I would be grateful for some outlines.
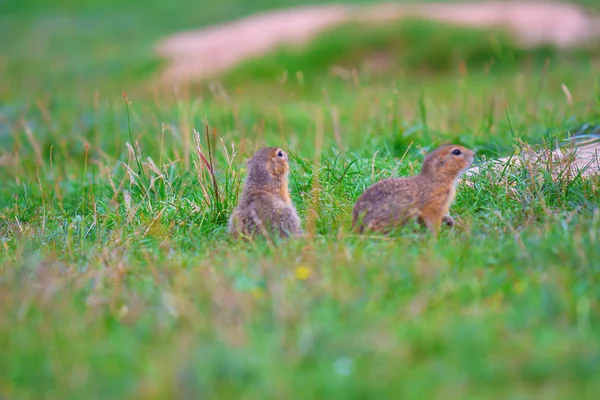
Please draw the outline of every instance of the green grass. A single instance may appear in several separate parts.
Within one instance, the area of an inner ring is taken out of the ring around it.
[[[590,55],[589,51],[575,50],[566,55],[549,46],[527,50],[517,47],[504,32],[484,31],[473,28],[454,28],[434,22],[415,20],[403,20],[393,24],[349,24],[328,30],[317,37],[313,43],[297,48],[281,48],[262,58],[244,62],[224,77],[224,82],[231,86],[242,86],[255,81],[281,82],[300,80],[306,86],[318,86],[323,78],[331,80],[332,75],[348,80],[356,79],[352,71],[359,71],[362,79],[389,81],[397,77],[398,72],[412,76],[428,77],[451,73],[455,74],[469,72],[496,74],[525,65],[541,67],[546,61],[570,60],[575,64],[589,63]]]
[[[398,66],[377,77],[359,66],[365,55],[387,35],[386,28],[369,32],[353,55],[343,43],[357,38],[343,28],[299,53],[281,51],[223,78],[225,95],[198,84],[177,93],[167,91],[130,93],[128,108],[120,90],[139,88],[144,78],[128,79],[125,70],[151,58],[142,47],[137,58],[134,47],[145,39],[119,45],[119,52],[129,49],[133,59],[119,59],[112,74],[95,76],[99,63],[76,64],[113,39],[108,26],[96,28],[101,32],[63,61],[87,73],[70,78],[65,86],[39,63],[28,66],[41,79],[21,80],[30,72],[14,70],[0,113],[0,397],[13,399],[40,398],[452,398],[595,398],[600,390],[600,195],[598,178],[553,179],[548,171],[508,170],[501,176],[488,172],[472,178],[472,185],[460,185],[451,211],[458,226],[442,231],[437,241],[419,226],[410,226],[389,237],[358,237],[350,232],[351,206],[366,187],[382,178],[418,173],[422,151],[452,140],[475,149],[485,172],[485,158],[518,154],[523,146],[549,146],[589,125],[600,125],[600,88],[593,54],[566,58],[550,49],[520,53],[506,41],[501,54],[489,43],[490,35],[439,28],[437,37],[465,36],[464,52],[423,51],[422,42],[406,44],[405,52],[393,54]],[[261,145],[282,145],[291,155],[290,190],[308,236],[288,241],[239,243],[227,238],[226,221],[237,200],[247,157]],[[53,10],[64,17],[123,12],[117,4],[86,1]],[[222,3],[206,9],[206,22],[280,3]],[[153,29],[148,22],[166,10],[150,6],[134,26],[159,35],[178,25],[168,18]],[[9,7],[24,19],[40,21],[48,10],[42,1],[34,8]],[[353,80],[331,75],[329,65],[343,61],[359,70]],[[219,195],[217,204],[212,179],[200,154],[208,158],[207,123]],[[304,72],[305,80],[272,78],[292,65]],[[486,69],[486,60],[505,54],[519,57]],[[442,70],[419,72],[419,65],[440,65],[437,57],[450,60]],[[485,57],[468,59],[473,49]],[[185,14],[182,26],[195,22]],[[398,43],[384,43],[386,52]],[[455,66],[466,61],[466,72]]]

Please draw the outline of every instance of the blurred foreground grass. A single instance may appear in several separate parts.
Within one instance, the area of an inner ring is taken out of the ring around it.
[[[300,54],[281,52],[249,64],[224,78],[222,87],[201,85],[130,95],[129,111],[118,89],[131,87],[124,76],[76,77],[62,88],[54,79],[30,92],[17,82],[29,72],[23,68],[9,85],[27,95],[2,104],[0,127],[0,355],[0,397],[13,398],[482,398],[596,398],[600,365],[600,223],[598,178],[552,179],[549,173],[531,175],[527,168],[499,177],[490,173],[474,177],[471,186],[460,185],[453,211],[459,225],[435,242],[421,228],[411,226],[390,238],[362,238],[349,233],[351,205],[374,180],[418,172],[422,158],[419,150],[452,141],[474,147],[480,158],[518,153],[522,142],[550,146],[557,140],[599,123],[600,88],[592,54],[566,57],[547,48],[519,54],[509,43],[492,49],[488,35],[439,27],[436,38],[467,34],[463,53],[423,50],[422,42],[406,44],[406,52],[394,54],[389,43],[382,48],[400,67],[375,76],[359,64],[387,34],[376,31],[359,45],[356,59],[341,43],[356,38],[344,28]],[[309,236],[270,247],[267,243],[233,243],[225,235],[225,224],[244,175],[244,159],[262,145],[283,145],[292,155],[291,191]],[[220,193],[218,204],[198,153],[193,129],[199,130],[199,150],[208,153],[207,120]],[[331,64],[360,68],[350,80],[330,73]],[[285,83],[278,79],[290,65],[307,71],[300,80],[293,72]],[[419,73],[420,67],[440,65],[437,56],[449,59],[444,70]],[[72,4],[73,10],[98,10],[105,6]],[[87,53],[84,49],[74,49],[68,65]],[[29,66],[47,80],[42,63]],[[111,40],[107,32],[93,41]],[[129,63],[120,59],[116,72]],[[109,82],[95,91],[97,82]],[[480,60],[468,54],[485,54]]]

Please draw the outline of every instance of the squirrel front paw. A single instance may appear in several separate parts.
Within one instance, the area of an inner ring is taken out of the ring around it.
[[[454,224],[454,220],[450,215],[446,215],[442,217],[442,222],[447,225],[451,227],[453,227],[455,223]]]

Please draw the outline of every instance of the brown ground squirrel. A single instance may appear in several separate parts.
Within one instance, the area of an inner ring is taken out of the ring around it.
[[[367,231],[384,233],[404,224],[410,219],[417,218],[419,222],[423,224],[436,236],[442,222],[451,226],[455,224],[452,218],[448,213],[449,208],[455,197],[456,186],[458,178],[472,164],[474,157],[474,152],[462,146],[449,144],[439,147],[427,155],[424,160],[421,172],[417,175],[409,177],[386,179],[371,185],[359,198],[353,209],[352,218],[352,225],[354,230],[360,233]]]
[[[268,147],[258,150],[248,162],[248,173],[239,203],[232,213],[229,222],[229,233],[235,238],[242,236],[248,237],[256,235],[268,236],[277,235],[283,237],[302,234],[299,217],[290,197],[288,186],[288,178],[289,170],[288,155],[279,147]]]

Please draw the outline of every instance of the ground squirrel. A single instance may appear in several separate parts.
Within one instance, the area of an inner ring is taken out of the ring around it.
[[[290,197],[288,186],[288,176],[289,172],[288,155],[279,147],[268,147],[258,150],[248,162],[248,173],[239,203],[232,213],[229,222],[229,233],[235,238],[242,236],[250,237],[255,235],[270,236],[274,234],[283,237],[302,234],[299,217]]]
[[[459,177],[473,162],[474,152],[464,147],[457,145],[444,145],[434,150],[425,157],[421,172],[417,175],[409,177],[386,179],[376,183],[367,189],[359,198],[353,209],[352,218],[352,225],[354,230],[360,233],[367,231],[386,233],[395,227],[403,225],[411,219],[416,218],[423,224],[436,236],[442,222],[451,226],[455,224],[448,212],[455,195],[457,181]]]

